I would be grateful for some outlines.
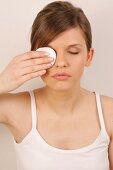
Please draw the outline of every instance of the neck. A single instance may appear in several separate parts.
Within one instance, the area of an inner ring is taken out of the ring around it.
[[[60,91],[49,88],[51,87],[46,86],[45,88],[44,86],[44,99],[45,99],[47,104],[49,105],[49,109],[50,107],[53,114],[54,113],[62,115],[67,115],[65,114],[69,115],[73,113],[75,108],[78,107],[79,104],[81,100],[82,92],[83,91],[81,87],[79,85],[77,88],[77,86],[72,89],[68,90]]]

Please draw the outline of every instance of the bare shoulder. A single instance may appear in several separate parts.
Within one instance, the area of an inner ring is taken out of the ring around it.
[[[26,92],[12,93],[6,93],[2,95],[0,95],[0,121],[1,123],[10,124],[16,119],[21,115],[22,112],[23,114],[23,109],[26,113],[27,106],[28,108],[30,102],[29,99],[29,94],[26,90]]]
[[[106,128],[107,128],[110,134],[110,136],[113,136],[113,98],[109,96],[100,95],[101,102],[102,106],[102,110],[104,115],[104,119],[106,124]]]

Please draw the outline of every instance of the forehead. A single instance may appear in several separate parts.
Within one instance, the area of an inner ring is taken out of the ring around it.
[[[64,45],[69,46],[71,44],[78,44],[85,45],[86,43],[82,32],[80,28],[72,28],[70,29],[65,31],[57,36],[55,36],[57,37],[48,44],[51,46],[55,46],[53,45],[58,46],[56,45],[60,46]]]

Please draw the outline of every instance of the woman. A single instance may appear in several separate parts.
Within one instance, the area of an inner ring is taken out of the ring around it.
[[[85,67],[88,67],[92,62],[94,50],[92,47],[92,37],[90,24],[82,9],[74,6],[70,3],[65,1],[57,1],[49,4],[39,12],[32,26],[31,41],[31,51],[14,58],[0,75],[0,122],[4,123],[10,130],[14,138],[14,144],[17,157],[17,165],[19,170],[38,170],[36,169],[50,170],[113,170],[113,102],[113,98],[107,96],[99,95],[99,93],[90,91],[81,87],[80,83]],[[31,79],[40,76],[45,83],[44,87],[32,90],[13,94],[7,93],[16,89],[25,82]],[[55,64],[52,66],[47,52],[41,51],[35,51],[41,47],[50,47],[56,51],[57,55]]]

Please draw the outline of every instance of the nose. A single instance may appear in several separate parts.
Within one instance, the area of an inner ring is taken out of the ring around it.
[[[64,67],[68,67],[68,62],[65,55],[63,54],[58,53],[60,54],[58,54],[57,52],[57,56],[55,64],[56,67],[62,67],[60,68]]]

